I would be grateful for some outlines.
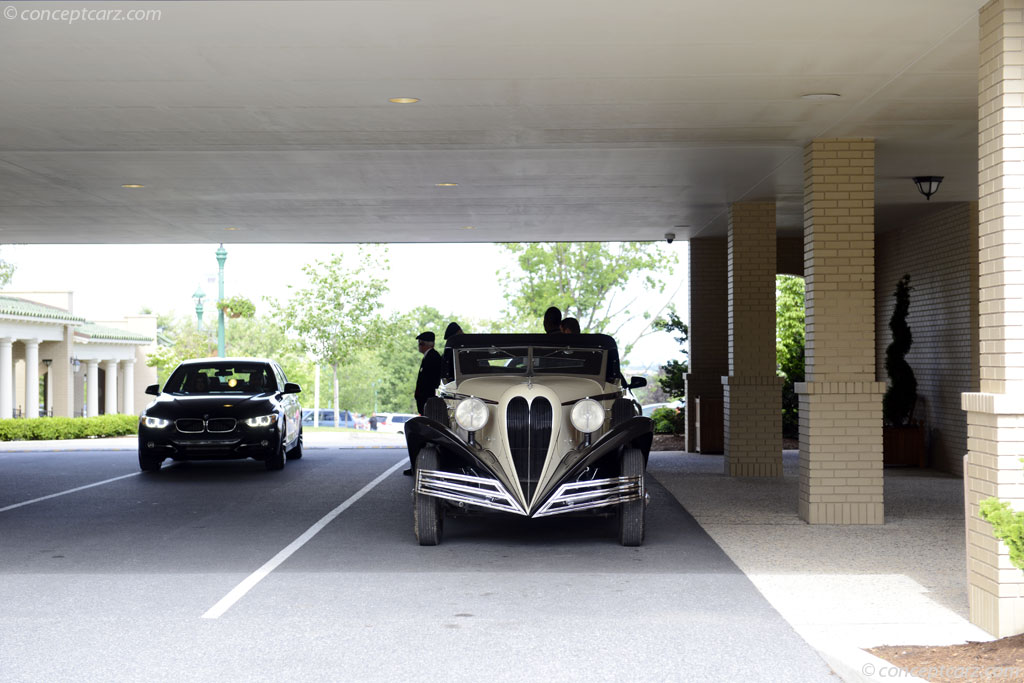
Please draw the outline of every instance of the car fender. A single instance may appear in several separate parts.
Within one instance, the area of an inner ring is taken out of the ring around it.
[[[427,445],[436,446],[442,454],[460,460],[470,467],[481,469],[493,478],[497,480],[509,491],[516,490],[514,485],[508,478],[495,455],[489,450],[471,446],[449,428],[429,418],[420,416],[409,419],[405,424],[405,436],[412,468],[415,469],[416,459],[421,449]]]
[[[608,458],[618,458],[624,447],[631,446],[639,449],[643,453],[645,469],[653,439],[653,421],[648,417],[636,416],[624,421],[613,427],[590,445],[570,451],[563,456],[561,462],[556,466],[554,474],[544,486],[534,505],[535,508],[544,504],[558,489],[562,484],[576,481],[584,470]]]

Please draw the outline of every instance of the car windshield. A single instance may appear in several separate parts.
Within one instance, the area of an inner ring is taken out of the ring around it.
[[[232,364],[228,363],[213,363],[209,364],[191,364],[179,366],[172,374],[163,391],[176,395],[257,394],[273,390],[276,385],[269,367],[263,364],[247,363]]]
[[[457,365],[460,375],[541,375],[545,374],[598,376],[603,374],[605,350],[599,349],[558,348],[538,346],[532,347],[510,347],[470,348],[457,350]]]

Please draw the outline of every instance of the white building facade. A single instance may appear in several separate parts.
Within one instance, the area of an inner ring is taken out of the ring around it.
[[[156,315],[131,316],[119,321],[90,322],[73,314],[73,297],[71,292],[1,292],[0,297],[0,418],[54,416],[74,417],[107,414],[137,414],[145,404],[145,386],[157,382],[156,369],[145,364],[156,343]]]

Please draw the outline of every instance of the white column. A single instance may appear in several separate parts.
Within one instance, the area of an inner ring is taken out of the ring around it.
[[[39,361],[38,355],[40,339],[24,340],[26,369],[25,374],[25,405],[24,418],[35,418],[39,416],[39,375],[38,371]]]
[[[99,361],[95,359],[90,359],[86,361],[87,370],[86,375],[86,416],[95,416],[99,414],[98,381],[98,365]]]
[[[108,415],[112,415],[117,413],[118,376],[118,361],[114,360],[108,360],[104,362],[105,378],[105,392],[104,413]]]
[[[45,406],[48,414],[55,415],[53,402],[54,400],[54,390],[55,372],[52,371],[52,361],[51,365],[47,367],[46,374],[46,393]]]
[[[13,415],[13,371],[12,348],[13,339],[9,338],[0,338],[0,418],[11,418]]]
[[[123,361],[123,388],[122,411],[125,414],[131,415],[135,413],[134,402],[134,368],[135,360],[131,359]]]

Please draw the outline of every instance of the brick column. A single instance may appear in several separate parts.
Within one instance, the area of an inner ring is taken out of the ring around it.
[[[1024,574],[1010,563],[1006,546],[993,537],[991,526],[978,516],[979,501],[993,496],[1012,502],[1016,509],[1024,509],[1024,473],[1020,459],[1024,454],[1024,298],[1024,271],[1020,254],[1024,253],[1024,173],[1022,169],[1024,104],[1024,0],[1001,0],[987,4],[980,13],[979,132],[979,252],[980,392],[962,394],[962,408],[967,411],[968,437],[965,473],[968,576],[971,621],[999,637],[1024,632]]]
[[[728,373],[728,286],[727,241],[722,238],[696,238],[689,241],[689,373],[686,377],[686,439],[688,452],[696,452],[696,399],[701,397],[712,400],[716,406],[723,396],[722,377]]]
[[[729,375],[722,378],[725,415],[724,433],[725,445],[725,473],[732,476],[782,476],[781,431],[781,381],[776,372],[775,327],[776,213],[775,202],[736,202],[730,207],[728,237],[728,301]]]
[[[810,523],[849,524],[883,524],[882,420],[881,401],[885,383],[875,381],[874,314],[874,141],[867,139],[828,139],[814,141],[805,149],[805,203],[804,218],[806,309],[805,382],[795,385],[800,398],[800,517]]]

